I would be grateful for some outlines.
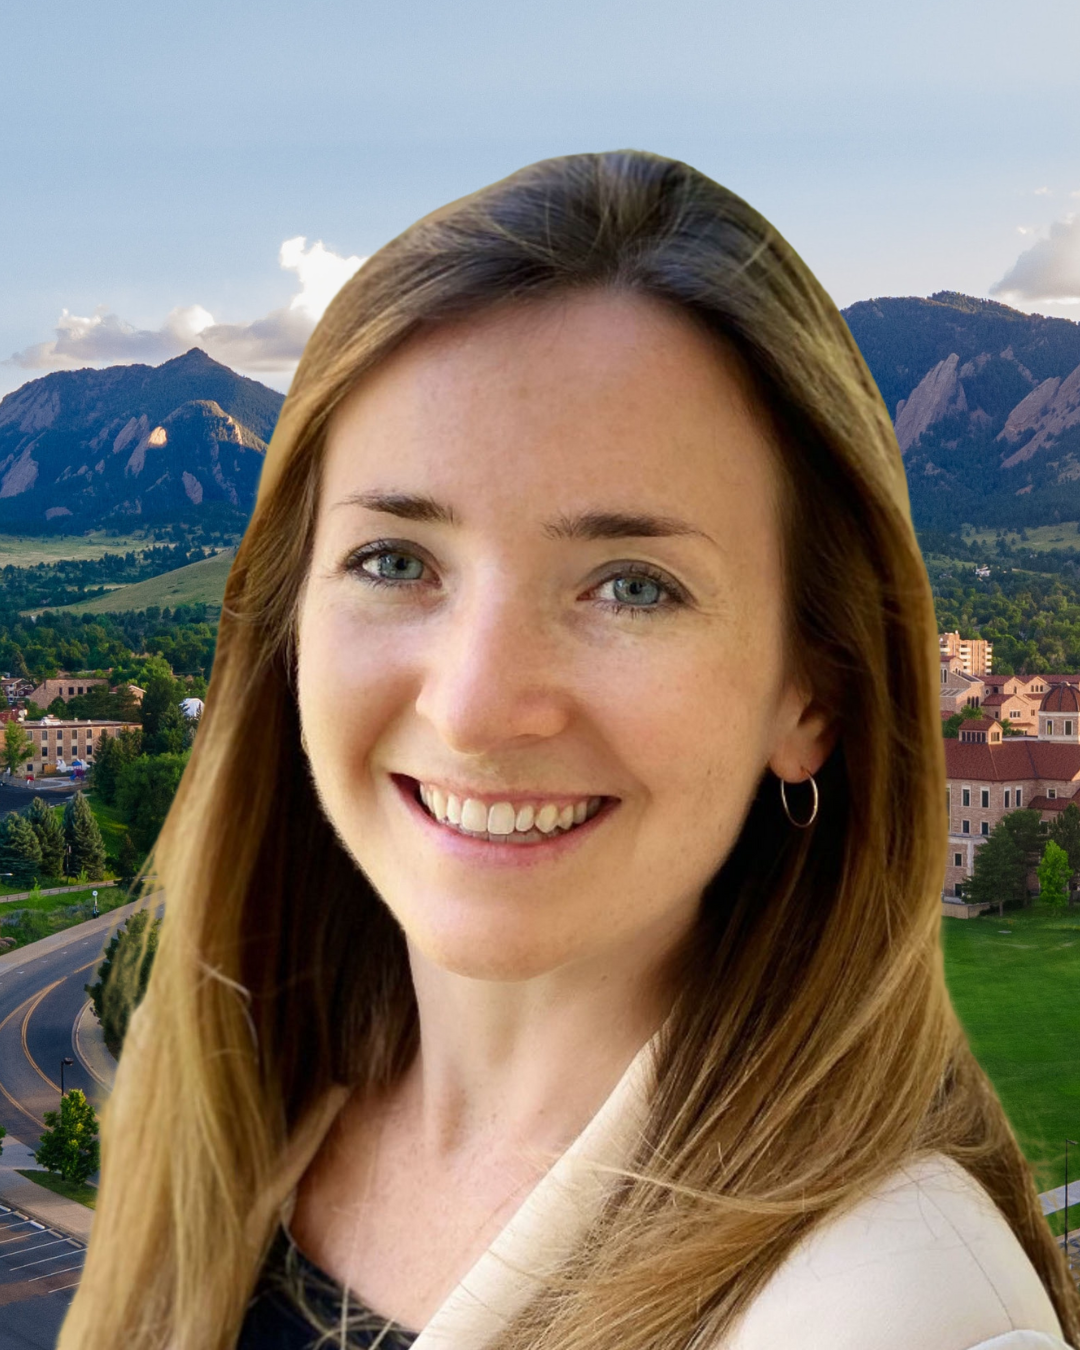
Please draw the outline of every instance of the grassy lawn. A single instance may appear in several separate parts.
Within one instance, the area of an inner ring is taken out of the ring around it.
[[[57,932],[67,929],[92,917],[94,883],[88,883],[83,889],[52,896],[43,896],[36,900],[19,900],[0,906],[0,937],[15,938],[15,945],[4,950],[15,950]],[[98,887],[97,902],[99,915],[128,903],[130,898],[125,890],[120,886],[104,888]]]
[[[1065,1138],[1080,1141],[1080,909],[1057,912],[1037,905],[1025,910],[1006,910],[1004,919],[991,912],[970,920],[948,918],[941,920],[946,977],[952,1000],[978,1060],[992,1081],[1042,1192],[1064,1184]],[[1080,1201],[1080,1148],[1069,1148],[1070,1185],[1076,1179]]]
[[[64,1181],[59,1175],[40,1169],[17,1169],[17,1173],[43,1187],[68,1199],[76,1201],[92,1209],[96,1209],[97,1188],[90,1184],[75,1185]]]
[[[1075,1204],[1069,1203],[1069,1226],[1070,1238],[1080,1232],[1080,1203]],[[1047,1221],[1054,1236],[1061,1236],[1064,1232],[1064,1210],[1047,1216]],[[1070,1203],[1072,1198],[1072,1186],[1070,1178]],[[1072,1169],[1071,1150],[1070,1152],[1070,1172]]]
[[[113,872],[119,855],[120,846],[124,835],[130,828],[122,819],[117,808],[104,803],[96,792],[90,790],[85,794],[101,831],[106,851],[106,873]]]

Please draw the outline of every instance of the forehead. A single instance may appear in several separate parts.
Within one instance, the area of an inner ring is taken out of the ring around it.
[[[759,527],[773,515],[777,485],[774,447],[767,422],[757,406],[740,360],[728,347],[676,308],[639,295],[599,291],[504,306],[415,335],[366,376],[335,412],[328,427],[320,511],[349,494],[374,488],[425,492],[454,504],[460,517],[483,516],[486,508],[522,522],[540,507],[579,506],[586,497],[599,508],[676,513],[704,529],[731,515],[736,502],[746,524]]]

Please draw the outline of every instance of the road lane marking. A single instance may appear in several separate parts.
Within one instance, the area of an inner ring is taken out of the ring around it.
[[[37,1063],[29,1051],[27,1039],[27,1025],[32,1014],[46,995],[61,984],[66,977],[62,977],[41,990],[28,1001],[30,1005],[27,1009],[21,1025],[21,1042],[24,1055],[29,1063],[47,1085],[56,1093],[60,1093],[60,1086],[50,1079]]]

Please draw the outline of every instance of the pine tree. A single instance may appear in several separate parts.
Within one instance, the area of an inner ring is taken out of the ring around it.
[[[87,880],[104,880],[105,850],[100,828],[83,792],[76,792],[75,797],[66,805],[64,813],[64,832],[66,844],[65,873],[69,876],[77,876],[84,872]]]
[[[1003,819],[975,852],[972,873],[964,885],[964,899],[976,903],[997,904],[999,914],[1003,914],[1004,904],[1023,903],[1027,870],[1025,855]]]
[[[12,881],[28,883],[42,872],[41,847],[31,822],[23,815],[12,811],[0,824],[0,871],[12,873]]]
[[[1038,811],[1030,809],[1018,809],[1005,814],[999,824],[1008,830],[1024,857],[1024,876],[1019,888],[1020,903],[1025,906],[1031,904],[1027,888],[1027,875],[1031,868],[1037,864],[1042,854],[1047,835],[1047,828]]]
[[[148,755],[183,752],[186,743],[185,720],[178,703],[187,693],[182,683],[166,676],[156,676],[148,681],[146,691],[141,704],[141,714],[143,725],[143,750]]]
[[[119,851],[117,867],[118,876],[122,886],[126,889],[130,887],[138,871],[139,863],[138,855],[129,832],[125,832]]]
[[[63,828],[54,811],[41,796],[36,796],[25,814],[37,836],[41,852],[41,872],[45,877],[58,878],[63,875],[65,848],[65,840]]]
[[[99,1127],[94,1109],[80,1089],[73,1089],[61,1098],[60,1111],[45,1111],[44,1118],[47,1128],[42,1134],[39,1146],[34,1155],[39,1166],[58,1173],[68,1183],[81,1184],[100,1167],[100,1145],[97,1136]]]
[[[151,919],[150,910],[143,908],[132,913],[127,922],[113,937],[107,947],[94,984],[84,984],[84,989],[91,999],[108,1048],[115,1058],[119,1059],[131,1015],[145,995],[159,939],[162,918]]]
[[[118,779],[124,766],[141,754],[142,732],[123,730],[114,737],[103,731],[95,752],[92,773],[92,784],[95,791],[99,792],[102,800],[109,805],[115,804]]]

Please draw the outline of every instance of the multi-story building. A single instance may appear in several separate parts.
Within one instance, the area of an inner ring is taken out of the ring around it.
[[[39,721],[23,721],[21,725],[31,741],[31,749],[25,761],[25,772],[37,776],[49,771],[71,767],[76,758],[92,766],[95,749],[104,733],[114,736],[123,730],[141,730],[140,724],[106,719],[70,720],[47,717]]]
[[[1056,682],[1045,689],[1038,712],[1039,734],[1005,738],[999,721],[989,714],[962,722],[957,739],[945,739],[949,849],[942,897],[956,897],[956,886],[970,876],[978,846],[1008,811],[1024,808],[1039,810],[1044,820],[1053,818],[1080,789],[1080,687]],[[1028,881],[1030,889],[1038,885],[1033,869]]]
[[[981,639],[962,639],[958,632],[939,634],[939,646],[943,656],[958,656],[961,661],[961,668],[966,674],[981,675],[990,674],[992,667],[992,643]]]
[[[28,699],[44,709],[58,697],[67,702],[70,698],[86,693],[95,686],[108,686],[108,679],[103,677],[81,676],[70,676],[60,672],[57,677],[44,680],[33,689]]]
[[[986,687],[982,678],[968,674],[962,668],[962,660],[957,654],[950,655],[942,653],[940,666],[941,672],[940,698],[943,717],[951,716],[969,704],[979,707],[986,693]]]

